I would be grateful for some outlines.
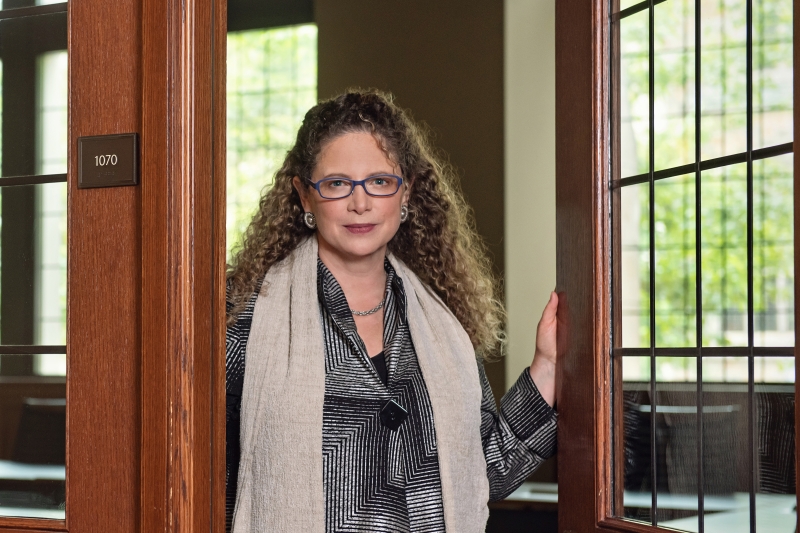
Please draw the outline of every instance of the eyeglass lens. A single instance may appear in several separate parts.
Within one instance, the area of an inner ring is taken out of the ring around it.
[[[397,192],[399,188],[399,181],[396,176],[382,175],[367,178],[364,183],[364,187],[367,193],[374,196],[391,196]],[[348,196],[352,191],[354,186],[352,180],[341,178],[327,178],[319,182],[319,191],[322,196],[328,198],[342,198]]]

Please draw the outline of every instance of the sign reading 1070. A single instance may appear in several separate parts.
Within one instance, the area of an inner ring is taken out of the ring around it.
[[[79,188],[90,188],[124,186],[134,185],[138,184],[138,135],[134,133],[83,137],[78,138],[79,160]]]
[[[95,166],[117,165],[118,159],[117,154],[108,154],[104,155],[95,155]]]

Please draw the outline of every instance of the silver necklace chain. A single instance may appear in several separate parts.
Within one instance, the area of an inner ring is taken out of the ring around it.
[[[362,316],[368,316],[373,314],[379,311],[384,306],[386,301],[385,295],[382,301],[374,308],[367,311],[358,311],[353,309],[349,309],[353,315]]]

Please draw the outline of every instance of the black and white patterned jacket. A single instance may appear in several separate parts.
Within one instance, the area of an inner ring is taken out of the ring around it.
[[[445,528],[433,412],[405,317],[406,301],[402,282],[387,260],[387,299],[384,312],[384,352],[389,381],[384,384],[371,361],[357,332],[344,294],[330,271],[318,260],[318,292],[324,333],[326,376],[323,412],[323,470],[326,505],[326,532],[443,532]],[[556,413],[542,398],[526,369],[503,398],[498,412],[482,363],[477,361],[483,394],[481,433],[492,500],[502,499],[512,492],[546,459],[556,452]],[[226,339],[227,441],[227,479],[226,516],[229,529],[235,500],[240,452],[239,419],[247,343],[256,298],[255,294],[236,323],[228,327]],[[410,414],[395,432],[383,426],[379,419],[379,411],[389,398],[398,401]]]

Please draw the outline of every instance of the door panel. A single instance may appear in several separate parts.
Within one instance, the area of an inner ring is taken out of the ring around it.
[[[0,519],[1,531],[133,532],[138,531],[223,531],[224,456],[222,415],[224,307],[224,116],[225,1],[87,0],[69,4],[69,51],[68,286],[67,453],[66,520]],[[140,134],[140,186],[77,190],[77,141],[80,136],[137,132]]]
[[[754,444],[754,431],[769,431],[775,437],[775,428],[766,428],[765,408],[785,413],[793,408],[796,385],[765,387],[753,381],[784,380],[788,374],[767,378],[767,361],[795,366],[794,348],[776,344],[777,335],[768,342],[761,339],[765,331],[778,331],[779,315],[772,327],[757,314],[760,295],[744,305],[749,332],[737,338],[733,333],[747,329],[730,321],[716,333],[723,346],[700,336],[704,324],[699,312],[690,310],[690,325],[682,336],[665,336],[670,326],[651,318],[672,309],[655,300],[669,284],[654,269],[663,267],[664,251],[654,254],[652,246],[663,246],[670,231],[665,222],[661,227],[655,226],[667,213],[661,204],[653,203],[668,197],[670,183],[680,187],[688,178],[692,194],[699,189],[706,199],[703,206],[713,206],[714,195],[707,189],[719,181],[706,171],[727,164],[777,156],[790,159],[791,144],[747,157],[663,171],[654,179],[658,153],[654,154],[654,136],[665,132],[649,133],[650,151],[634,165],[612,149],[620,142],[625,150],[626,135],[631,133],[610,127],[611,112],[626,112],[626,102],[620,100],[620,73],[609,59],[610,47],[618,48],[620,35],[610,34],[611,14],[619,11],[619,2],[589,2],[584,0],[557,2],[557,236],[558,236],[558,290],[565,293],[559,315],[559,528],[564,531],[666,531],[649,523],[623,521],[612,516],[632,516],[621,504],[635,494],[623,493],[623,474],[627,475],[630,458],[623,446],[612,447],[612,437],[621,443],[632,435],[623,432],[623,423],[630,423],[631,406],[648,421],[648,472],[661,468],[662,481],[651,480],[659,492],[694,492],[694,505],[703,506],[703,492],[697,488],[698,476],[708,492],[705,517],[722,501],[712,497],[720,489],[707,481],[712,472],[726,489],[743,485],[749,488],[757,519],[760,495],[756,498],[754,487],[774,483],[770,473],[753,475],[753,466],[774,457],[754,457],[755,445],[774,455],[769,438]],[[641,263],[644,273],[631,275],[631,264],[625,262],[625,248],[639,221],[650,219],[638,244],[650,249],[649,260],[633,257],[634,263]],[[636,331],[621,309],[632,301],[629,295],[639,292],[638,307],[649,311],[649,323]],[[640,210],[631,220],[621,221],[617,214],[632,200],[625,186],[645,188]],[[667,516],[675,528],[703,528],[698,521],[702,506],[684,509],[683,516]],[[729,270],[727,276],[745,287],[745,294],[759,284],[758,257],[746,259],[752,280],[742,283]],[[760,227],[751,213],[739,218],[741,242]],[[624,1],[628,14],[651,11],[657,3],[665,9],[666,3]],[[741,195],[741,203],[759,206],[761,190],[776,190],[776,184]],[[798,216],[797,158],[794,161],[794,239],[797,240]],[[673,447],[672,463],[664,465],[661,448],[649,448],[651,442]],[[705,261],[712,266],[702,271],[704,280],[723,269],[702,250]],[[702,307],[713,302],[715,283],[709,282],[702,292],[698,285],[697,295],[707,296]],[[797,411],[793,411],[794,429],[783,423],[781,443],[795,442],[784,430],[797,432]],[[762,179],[756,164],[745,172],[748,183]],[[671,470],[679,475],[682,467],[687,479],[678,480],[674,474],[667,487],[663,474]],[[673,365],[684,367],[683,383],[666,383],[675,380]],[[670,436],[686,449],[679,457],[674,452],[675,443],[665,441]],[[708,219],[711,215],[701,211],[688,225],[693,232],[700,215]],[[721,460],[723,453],[741,456],[735,463]],[[724,381],[744,380],[742,384],[706,383],[719,380],[720,371]],[[648,509],[643,517],[650,523],[652,513],[649,501],[640,506]],[[695,208],[694,200],[688,206],[673,206],[680,213]],[[652,103],[654,90],[644,87],[643,93]],[[758,234],[747,245],[759,250]],[[749,529],[750,522],[746,514],[738,522]],[[653,122],[653,106],[643,120]],[[794,247],[794,272],[797,272],[797,246]],[[690,282],[690,297],[696,293],[694,281]],[[704,435],[712,450],[702,448]],[[632,293],[624,279],[634,280]],[[661,419],[653,415],[654,409],[662,409]],[[781,477],[794,477],[781,468]],[[655,125],[665,117],[655,114]],[[748,143],[748,148],[761,148],[757,143]],[[782,267],[788,259],[772,262]],[[663,494],[652,494],[654,504]],[[636,121],[635,113],[629,111],[629,120]],[[800,123],[794,109],[795,129]],[[720,307],[723,317],[730,308]],[[725,444],[710,444],[721,438]],[[728,378],[723,368],[728,363]],[[702,174],[705,180],[694,182]],[[713,526],[707,521],[706,532]]]

